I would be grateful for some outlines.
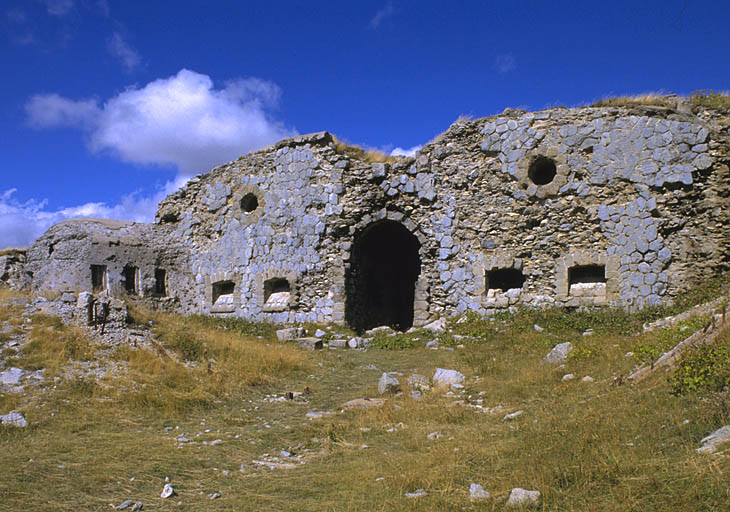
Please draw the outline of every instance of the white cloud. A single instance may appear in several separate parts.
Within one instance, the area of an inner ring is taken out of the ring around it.
[[[141,88],[130,88],[99,106],[98,101],[89,99],[76,101],[53,94],[33,96],[25,106],[29,124],[38,127],[71,126],[80,127],[88,133],[88,146],[94,152],[110,152],[124,161],[143,164],[173,165],[183,174],[192,174],[208,170],[211,166],[227,161],[297,133],[270,117],[269,111],[277,105],[281,92],[276,84],[256,78],[241,79],[229,82],[222,89],[216,89],[207,75],[184,69],[172,77],[156,80]]]
[[[82,127],[89,126],[95,123],[101,113],[96,100],[86,100],[76,101],[67,99],[56,94],[35,95],[25,104],[26,112],[31,125],[38,128],[54,127],[64,125]]]
[[[131,71],[139,65],[141,60],[139,54],[127,43],[119,32],[115,32],[107,41],[107,48],[109,52],[121,62],[128,71]]]
[[[74,0],[45,0],[47,11],[50,15],[59,16],[63,16],[69,12],[74,6]]]
[[[153,221],[158,202],[187,182],[185,178],[178,178],[159,189],[151,195],[144,195],[138,192],[123,196],[118,204],[110,206],[101,202],[94,202],[53,210],[47,209],[47,201],[32,199],[22,203],[13,197],[17,189],[10,189],[0,193],[0,249],[11,247],[26,247],[45,232],[50,226],[68,219],[82,217],[107,218],[140,222],[148,222]]]
[[[396,12],[391,2],[388,2],[384,7],[377,11],[374,17],[370,20],[369,24],[370,28],[374,30],[378,29],[384,20],[392,16]]]
[[[507,73],[515,69],[516,69],[516,61],[514,57],[511,53],[500,55],[496,57],[494,65],[497,71],[502,74]]]
[[[414,157],[418,150],[422,149],[422,145],[418,145],[410,148],[406,149],[399,147],[394,148],[390,153],[393,156],[397,156]]]

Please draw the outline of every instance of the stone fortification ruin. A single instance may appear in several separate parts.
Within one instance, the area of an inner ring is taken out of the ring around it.
[[[532,113],[513,110],[486,119],[458,121],[415,155],[384,164],[349,154],[326,132],[292,138],[199,175],[160,203],[154,225],[90,219],[66,221],[52,227],[28,249],[24,278],[35,292],[105,292],[113,296],[136,295],[153,305],[184,313],[228,315],[282,323],[313,322],[345,323],[359,331],[382,324],[404,329],[435,318],[472,311],[484,315],[518,305],[582,307],[613,305],[633,309],[670,302],[696,281],[728,270],[730,232],[730,138],[727,118],[713,111],[686,113],[660,107],[551,109]]]

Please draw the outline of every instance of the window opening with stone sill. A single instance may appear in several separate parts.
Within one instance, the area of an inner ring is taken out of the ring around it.
[[[235,284],[231,281],[220,281],[212,284],[212,311],[227,312],[234,310],[234,296]]]
[[[568,269],[569,296],[606,296],[606,288],[605,265],[578,265]]]
[[[105,265],[91,265],[91,269],[92,291],[96,293],[107,289],[107,269]]]
[[[545,156],[537,156],[530,164],[528,168],[528,178],[536,185],[546,185],[552,182],[557,173],[557,168],[554,160]]]
[[[125,292],[129,294],[139,294],[139,285],[138,287],[139,279],[139,271],[137,267],[130,265],[126,265],[123,269],[122,274],[123,280],[123,284]]]
[[[523,273],[519,270],[512,268],[502,268],[486,271],[486,286],[487,294],[490,295],[501,292],[506,292],[511,289],[521,289],[523,286],[526,279]]]
[[[154,276],[155,278],[155,286],[154,291],[155,295],[160,296],[167,296],[166,283],[166,272],[164,269],[156,268]]]
[[[288,280],[283,278],[274,278],[264,281],[264,311],[281,311],[289,308],[291,300],[291,286]]]

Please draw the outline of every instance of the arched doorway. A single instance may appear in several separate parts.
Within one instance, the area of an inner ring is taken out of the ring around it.
[[[421,261],[419,255],[420,244],[416,236],[401,224],[391,220],[383,220],[370,225],[355,236],[350,255],[350,266],[346,274],[346,297],[345,312],[347,324],[358,333],[377,326],[387,325],[398,330],[406,330],[413,325],[414,311],[415,284],[420,272]]]

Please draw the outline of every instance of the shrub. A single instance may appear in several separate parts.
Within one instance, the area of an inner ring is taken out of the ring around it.
[[[710,319],[706,316],[697,316],[680,323],[673,327],[660,329],[650,334],[651,338],[647,341],[643,341],[633,346],[634,359],[639,363],[644,364],[652,364],[667,351],[671,349],[684,339],[705,326]]]
[[[415,346],[413,339],[404,335],[393,335],[395,336],[378,335],[370,342],[370,347],[388,350],[402,350],[411,348]]]
[[[730,385],[730,352],[728,344],[724,342],[719,344],[698,346],[683,357],[679,365],[669,380],[672,394],[681,395],[706,389],[711,392],[719,392],[726,388]]]

